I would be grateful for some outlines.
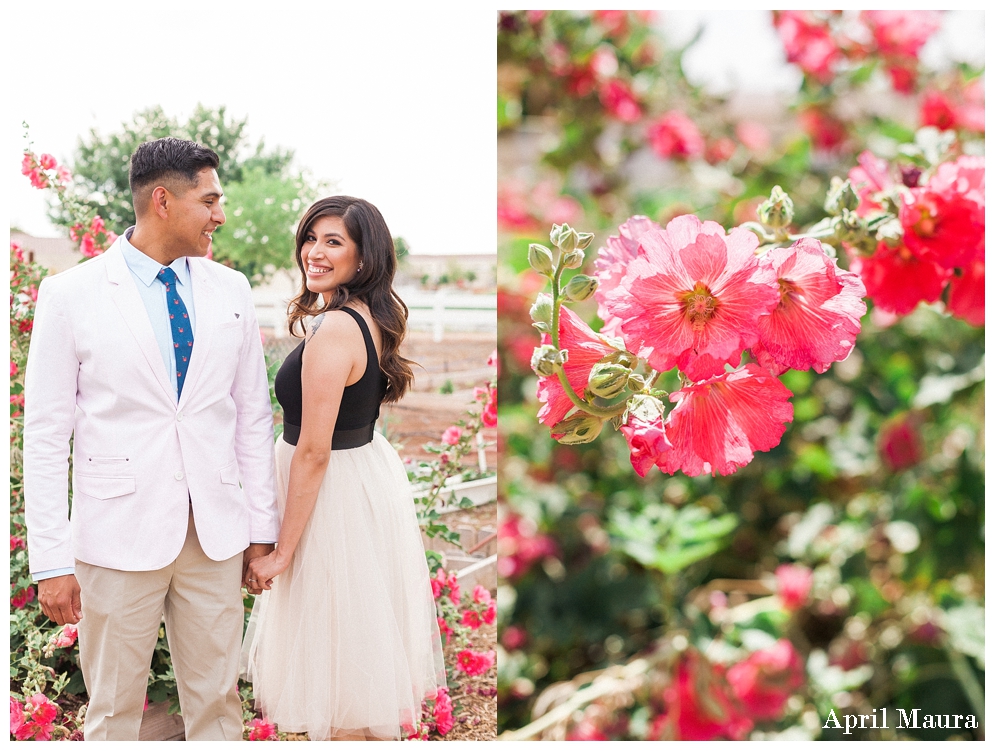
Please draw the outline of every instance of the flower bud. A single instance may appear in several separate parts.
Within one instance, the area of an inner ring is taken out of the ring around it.
[[[583,412],[577,412],[558,423],[551,430],[551,436],[560,443],[567,444],[579,444],[591,442],[600,434],[603,424],[601,419]]]
[[[561,229],[561,225],[553,224],[549,236],[551,244],[558,247],[559,245],[559,237]]]
[[[577,249],[579,241],[579,233],[568,225],[564,224],[560,229],[556,244],[564,253],[569,253]]]
[[[584,258],[584,254],[582,250],[577,249],[564,253],[562,261],[563,268],[572,269],[580,268],[583,264]]]
[[[627,406],[628,414],[646,422],[652,422],[663,417],[665,411],[663,403],[657,398],[644,394],[636,394],[628,401]]]
[[[833,218],[833,226],[837,237],[846,242],[851,243],[855,243],[867,235],[867,229],[865,221],[858,215],[854,212],[847,209],[843,209],[840,216]]]
[[[552,306],[552,297],[548,294],[540,294],[530,309],[530,316],[534,322],[547,324],[547,327],[551,327],[553,309]]]
[[[767,226],[777,229],[789,226],[793,219],[794,210],[793,202],[780,186],[774,186],[768,199],[759,206],[757,211],[760,221]]]
[[[586,250],[590,245],[594,237],[594,233],[578,233],[577,249]]]
[[[845,210],[854,211],[859,204],[860,200],[858,195],[852,186],[849,180],[845,181],[838,177],[834,176],[824,205],[825,210],[832,215],[839,215]]]
[[[625,350],[623,340],[605,337],[609,344],[617,347],[616,351],[606,356],[602,361],[620,364],[627,368],[632,369],[637,364],[637,358],[632,354]]]
[[[634,392],[642,391],[646,387],[645,379],[642,375],[633,373],[628,376],[627,387]]]
[[[597,280],[589,276],[578,274],[571,279],[566,286],[565,291],[568,298],[573,301],[578,302],[588,299],[594,292],[598,285]]]
[[[593,366],[589,377],[588,390],[596,396],[608,399],[615,397],[624,391],[631,373],[630,369],[622,365],[615,363],[599,362]]]
[[[553,268],[552,255],[549,249],[539,244],[533,243],[529,245],[528,257],[529,263],[532,269],[541,274],[548,276],[552,273]]]
[[[542,345],[535,348],[531,361],[531,367],[540,377],[550,376],[556,374],[556,367],[566,362],[567,356],[566,350],[558,350],[551,345]]]

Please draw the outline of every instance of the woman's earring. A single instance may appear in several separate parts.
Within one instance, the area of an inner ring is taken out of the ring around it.
[[[362,270],[363,266],[363,262],[361,261],[358,266],[357,270],[360,271]]]

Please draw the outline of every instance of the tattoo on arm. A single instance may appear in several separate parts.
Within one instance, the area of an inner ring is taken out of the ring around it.
[[[311,336],[313,337],[322,323],[326,313],[322,313],[314,319],[311,330]]]

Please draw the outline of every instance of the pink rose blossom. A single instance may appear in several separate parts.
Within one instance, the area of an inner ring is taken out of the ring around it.
[[[647,360],[653,369],[664,372],[676,366],[694,381],[723,373],[727,364],[738,365],[743,351],[758,341],[758,319],[773,310],[779,298],[772,270],[759,265],[755,253],[759,239],[750,231],[735,227],[727,236],[723,228],[713,221],[702,222],[694,215],[684,215],[671,220],[664,231],[649,231],[640,238],[640,254],[631,261],[618,287],[605,291],[604,308],[609,316],[620,319],[618,327],[628,350]]]
[[[760,721],[777,720],[782,717],[785,705],[793,692],[803,685],[805,678],[804,666],[801,658],[790,641],[781,639],[769,648],[753,652],[747,659],[732,666],[726,671],[726,679],[749,716]]]
[[[245,725],[249,729],[248,740],[253,741],[266,741],[278,739],[275,725],[266,718],[254,718]]]
[[[677,403],[665,421],[665,430],[674,448],[663,455],[662,471],[672,474],[679,470],[692,477],[706,472],[727,476],[752,461],[755,451],[767,451],[779,443],[787,422],[793,420],[793,409],[788,400],[792,394],[779,380],[764,369],[751,363],[735,371],[701,382],[689,385],[670,394],[670,400]]]
[[[569,352],[569,357],[563,367],[568,382],[576,393],[582,394],[586,388],[592,368],[601,359],[616,350],[605,342],[603,338],[597,334],[575,313],[567,307],[561,307],[559,321],[559,346]],[[539,421],[551,427],[560,422],[574,406],[556,375],[539,377],[537,396],[543,405],[538,414]],[[551,339],[547,333],[542,336],[542,344],[551,344]]]
[[[662,157],[667,158],[690,159],[701,157],[705,150],[705,142],[696,124],[685,114],[677,109],[666,113],[651,124],[647,132],[647,139],[655,152]]]
[[[759,319],[760,338],[752,351],[758,362],[776,375],[790,368],[801,370],[812,369],[823,374],[833,362],[844,360],[853,349],[860,329],[860,319],[866,313],[865,288],[858,275],[838,268],[836,261],[824,254],[820,241],[805,237],[788,248],[774,248],[763,256],[761,264],[770,267],[776,278],[780,293],[780,301],[771,313]]]
[[[782,564],[774,571],[777,582],[777,594],[785,608],[790,611],[797,610],[806,604],[813,582],[813,575],[811,569],[800,565],[792,564]]]
[[[460,427],[456,426],[451,426],[445,430],[442,435],[442,442],[448,445],[456,445],[460,440],[462,436],[462,431]]]

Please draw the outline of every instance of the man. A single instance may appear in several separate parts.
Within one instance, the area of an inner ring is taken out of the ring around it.
[[[168,137],[141,145],[132,156],[130,177],[137,222],[101,256],[43,281],[40,288],[25,383],[24,475],[29,558],[44,613],[57,624],[79,623],[80,662],[90,699],[84,731],[87,740],[138,739],[149,670],[161,620],[165,620],[187,740],[241,740],[242,728],[237,676],[243,617],[240,587],[249,559],[271,552],[279,527],[275,495],[272,416],[264,360],[248,282],[242,274],[206,259],[214,230],[225,222],[216,153],[193,142]],[[68,505],[68,455],[72,436],[73,482],[71,520]]]

